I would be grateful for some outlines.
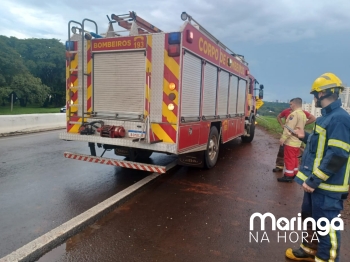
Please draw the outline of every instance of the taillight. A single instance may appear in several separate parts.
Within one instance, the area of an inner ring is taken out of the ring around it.
[[[173,111],[175,107],[174,104],[170,103],[168,106],[168,110]]]
[[[179,32],[172,32],[174,33],[169,33],[168,42],[168,44],[172,45],[173,44],[180,44],[181,38],[181,33]]]
[[[176,57],[180,55],[180,44],[176,44],[172,45],[169,45],[168,48],[168,56],[171,57]]]
[[[66,51],[66,59],[69,60],[73,60],[75,56],[75,53],[72,53],[68,51]]]
[[[170,101],[174,101],[176,99],[176,95],[174,93],[170,93],[168,96],[168,97]]]
[[[169,88],[171,91],[175,90],[176,86],[175,83],[169,83]]]
[[[74,51],[76,50],[75,46],[76,48],[75,41],[66,41],[66,45],[65,46],[67,51]]]
[[[169,33],[168,40],[168,45],[169,43],[168,50],[168,55],[171,57],[176,57],[180,55],[180,51],[181,33],[179,32],[172,32],[174,33]]]
[[[186,39],[188,43],[192,43],[193,41],[194,35],[193,37],[193,32],[189,30],[187,30],[186,35]]]
[[[75,56],[76,52],[75,52],[77,49],[77,45],[76,41],[66,41],[65,47],[66,49],[66,59],[69,60],[73,60]]]

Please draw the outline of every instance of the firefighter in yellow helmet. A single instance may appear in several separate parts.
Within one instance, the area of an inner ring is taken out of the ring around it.
[[[313,94],[316,100],[315,103],[316,107],[322,107],[321,102],[324,99],[333,95],[338,97],[339,95],[344,89],[342,82],[335,74],[331,73],[325,73],[316,79],[313,84],[311,90],[310,94]]]
[[[323,218],[328,220],[321,223],[321,227],[317,229],[317,241],[311,226],[310,221],[303,231],[308,233],[308,237],[304,238],[299,248],[294,250],[290,248],[286,251],[286,256],[292,260],[305,261],[339,261],[340,239],[340,231],[343,225],[341,218],[338,216],[343,208],[343,201],[347,198],[349,190],[349,175],[350,161],[349,157],[350,145],[350,116],[345,110],[341,108],[341,101],[338,96],[344,88],[342,82],[337,76],[332,73],[325,73],[316,79],[312,85],[311,92],[314,95],[314,99],[317,107],[321,107],[322,116],[317,118],[314,129],[310,134],[301,129],[294,130],[297,136],[307,144],[303,154],[299,171],[294,180],[301,185],[305,191],[301,211],[302,219],[313,218],[316,222]],[[329,227],[325,226],[329,223]]]

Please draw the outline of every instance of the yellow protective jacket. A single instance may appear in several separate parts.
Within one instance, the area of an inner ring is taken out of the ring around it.
[[[305,114],[302,110],[303,109],[299,108],[294,111],[287,117],[285,125],[286,125],[294,130],[298,128],[304,129],[306,121],[307,121]],[[284,143],[286,145],[294,147],[300,147],[302,142],[296,137],[291,134],[286,127],[285,129],[284,127],[283,133],[281,139]]]

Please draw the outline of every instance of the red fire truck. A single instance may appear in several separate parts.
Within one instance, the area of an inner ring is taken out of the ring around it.
[[[212,168],[217,162],[220,145],[239,137],[245,142],[251,142],[254,137],[257,103],[262,105],[263,88],[250,73],[248,65],[243,56],[234,53],[185,12],[180,15],[184,23],[179,31],[166,33],[141,18],[134,11],[127,14],[106,16],[109,20],[107,33],[99,34],[97,24],[89,19],[84,19],[81,23],[71,20],[68,25],[68,40],[66,46],[67,130],[59,136],[64,140],[88,142],[91,155],[65,152],[65,157],[84,161],[164,173],[167,167],[147,164],[141,161],[155,152],[178,155],[177,164]],[[113,150],[116,155],[125,156],[125,160],[103,157],[105,150]],[[96,146],[104,150],[101,156],[96,156]],[[115,24],[124,29],[119,31],[114,29]],[[87,30],[87,22],[94,31]]]

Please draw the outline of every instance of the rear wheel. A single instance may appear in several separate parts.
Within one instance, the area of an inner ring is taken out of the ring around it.
[[[208,138],[207,148],[204,155],[205,160],[204,162],[207,169],[214,167],[217,161],[219,152],[219,134],[217,128],[214,126],[212,126],[210,130],[209,139]]]
[[[249,132],[250,136],[243,136],[241,137],[242,141],[242,142],[247,143],[249,143],[253,141],[255,133],[255,120],[253,117],[251,120]]]

